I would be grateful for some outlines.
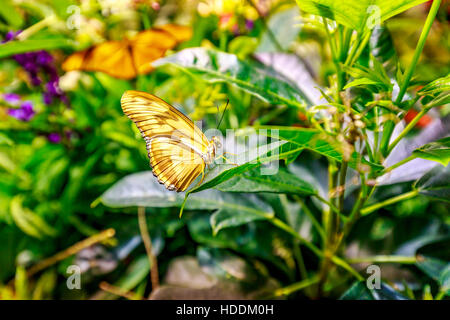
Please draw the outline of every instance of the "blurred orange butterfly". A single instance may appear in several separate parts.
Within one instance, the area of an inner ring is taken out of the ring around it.
[[[161,184],[170,190],[185,191],[188,187],[201,173],[203,175],[199,183],[203,182],[205,167],[214,162],[217,149],[221,147],[219,139],[214,137],[209,141],[203,133],[188,117],[166,102],[154,95],[138,91],[126,91],[121,98],[121,105],[124,112],[137,126],[146,142],[148,154],[153,173]]]
[[[168,24],[156,28],[143,31],[139,33],[130,39],[125,39],[117,41],[108,41],[71,55],[63,62],[62,67],[64,71],[82,70],[85,71],[98,71],[106,73],[114,77],[124,79],[130,79],[134,78],[139,74],[145,74],[151,72],[153,69],[151,62],[163,56],[166,51],[174,47],[178,44],[191,38],[192,34],[191,27]]]

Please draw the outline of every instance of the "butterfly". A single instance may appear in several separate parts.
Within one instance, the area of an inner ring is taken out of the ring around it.
[[[98,71],[106,73],[114,77],[124,79],[131,79],[140,74],[150,73],[153,69],[151,62],[161,57],[170,49],[174,47],[178,44],[191,38],[192,34],[191,27],[168,24],[160,27],[142,31],[130,39],[126,38],[122,40],[114,41],[107,41],[83,51],[76,52],[71,55],[63,62],[62,67],[64,71],[82,70],[85,71]]]
[[[204,178],[205,167],[214,162],[217,150],[221,147],[221,141],[215,136],[209,141],[201,130],[186,116],[168,103],[156,96],[148,93],[137,91],[126,91],[121,98],[121,105],[124,112],[137,126],[146,142],[147,150],[153,173],[160,183],[164,185],[168,190],[184,191],[201,173],[202,177],[199,183],[200,185]]]

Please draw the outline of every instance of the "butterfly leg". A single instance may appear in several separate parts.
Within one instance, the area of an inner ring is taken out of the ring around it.
[[[195,186],[197,187],[202,184],[202,183],[204,179],[204,172],[205,172],[203,167],[201,174],[202,174],[202,175],[201,179],[197,185]]]

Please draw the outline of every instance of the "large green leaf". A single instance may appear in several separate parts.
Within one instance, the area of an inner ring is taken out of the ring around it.
[[[350,167],[359,171],[369,171],[369,166],[374,170],[383,170],[382,166],[370,162],[360,156],[357,152],[352,150],[334,138],[316,129],[312,129],[293,127],[283,127],[279,126],[275,127],[265,126],[257,127],[258,131],[258,134],[264,135],[265,134],[271,137],[285,140],[303,149],[307,149],[313,151],[331,159],[341,162],[344,160],[348,161]]]
[[[428,160],[435,161],[443,165],[443,166],[447,166],[450,160],[450,137],[447,137],[427,144],[413,151],[413,155]]]
[[[300,148],[293,144],[282,141],[277,141],[272,143],[260,145],[243,152],[235,156],[227,156],[230,162],[234,164],[225,163],[216,165],[209,170],[205,176],[204,181],[200,186],[190,189],[189,193],[197,192],[214,187],[228,180],[249,170],[260,166],[265,163],[278,160],[284,159],[289,156],[298,152]]]
[[[255,168],[236,176],[229,180],[216,186],[217,190],[232,192],[258,192],[281,193],[298,194],[303,196],[316,194],[317,192],[311,184],[280,168],[276,174],[266,175],[261,175],[260,168]]]
[[[380,288],[381,289],[369,289],[365,281],[355,282],[341,297],[340,300],[406,300],[408,299],[396,291],[388,285],[382,282]]]
[[[334,20],[343,25],[361,32],[370,27],[375,23],[375,15],[379,12],[380,23],[408,9],[426,1],[427,0],[348,0],[344,1],[326,0],[297,0],[297,4],[303,11],[324,17]]]
[[[13,55],[28,52],[42,50],[48,50],[59,49],[63,48],[72,47],[72,42],[67,39],[64,38],[60,39],[40,39],[17,41],[11,41],[0,45],[0,58],[4,58]]]
[[[311,104],[304,94],[293,84],[287,79],[271,69],[255,63],[249,63],[239,60],[235,55],[210,49],[200,48],[189,48],[167,57],[158,60],[152,63],[155,67],[167,64],[171,64],[191,73],[201,76],[205,80],[211,82],[225,82],[241,89],[259,98],[272,104],[282,104],[293,107],[302,109]]]
[[[185,206],[186,209],[199,210],[217,210],[211,217],[211,224],[215,233],[224,228],[241,225],[254,220],[269,219],[275,216],[272,208],[254,195],[242,195],[231,193],[226,193],[215,190],[205,190],[191,195]],[[103,204],[110,207],[130,207],[135,206],[158,207],[178,207],[182,205],[184,198],[183,194],[168,190],[158,183],[156,179],[151,172],[143,172],[130,175],[119,181],[104,193],[100,199]]]
[[[439,283],[446,290],[450,290],[450,276],[449,272],[450,262],[450,238],[446,237],[426,244],[418,249],[416,252],[416,256],[417,260],[416,265],[424,272]]]
[[[420,194],[432,197],[443,201],[450,202],[450,166],[443,167],[441,166],[436,166],[431,170],[424,175],[414,183],[414,188],[418,190]]]

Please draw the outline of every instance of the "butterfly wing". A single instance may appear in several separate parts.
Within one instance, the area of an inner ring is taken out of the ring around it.
[[[169,33],[162,30],[150,29],[139,33],[131,40],[132,46],[132,54],[135,65],[139,74],[145,74],[152,71],[153,69],[151,62],[163,57],[167,50],[174,47],[177,43],[176,39]]]
[[[165,24],[167,25],[158,26],[157,28],[161,30],[163,30],[169,33],[176,39],[177,43],[180,43],[189,40],[192,36],[192,28],[190,27],[172,24]]]
[[[170,190],[185,191],[190,184],[205,170],[205,162],[199,154],[178,141],[163,137],[158,137],[148,141],[148,149],[150,161],[153,173],[158,179],[158,181]]]
[[[69,56],[64,62],[62,66],[63,70],[68,71],[76,70],[91,71],[98,71],[106,73],[114,77],[124,79],[131,79],[137,76],[137,71],[132,57],[130,44],[128,40],[124,40],[122,41],[107,41],[83,51],[77,52]]]
[[[156,28],[143,31],[139,33],[131,40],[132,46],[133,59],[136,67],[139,74],[144,74],[152,71],[153,69],[151,62],[163,57],[167,50],[171,49],[178,44],[191,38],[192,36],[192,29],[188,27],[170,24],[167,24]]]
[[[175,108],[161,99],[155,96],[144,92],[134,91],[126,91],[122,97],[121,102],[122,108],[125,114],[136,124],[147,144],[147,149],[153,171],[161,183],[164,183],[166,187],[179,191],[184,191],[195,178],[204,170],[205,164],[204,158],[208,151],[209,142],[206,137],[201,131],[191,120]]]
[[[124,79],[130,79],[134,78],[139,74],[145,74],[151,72],[153,69],[151,62],[163,56],[170,49],[174,47],[179,43],[188,40],[192,35],[192,28],[169,24],[156,28],[147,30],[140,32],[131,39],[124,39],[120,41],[108,41],[71,55],[65,60],[62,66],[65,71],[79,70],[88,71],[98,71],[106,73],[114,77]]]

